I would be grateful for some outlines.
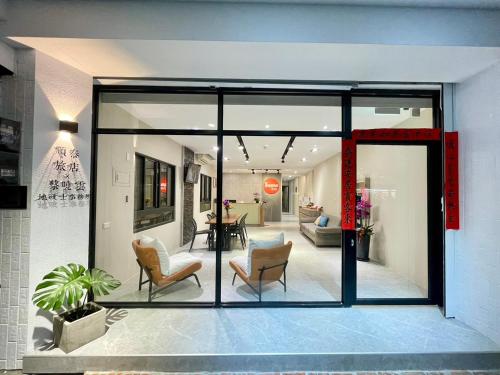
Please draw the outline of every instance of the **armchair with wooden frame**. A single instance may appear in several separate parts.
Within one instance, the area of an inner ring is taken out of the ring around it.
[[[171,286],[189,278],[194,277],[199,288],[202,288],[196,273],[203,266],[201,260],[194,258],[189,262],[184,261],[184,265],[173,273],[165,276],[162,272],[159,258],[157,250],[153,247],[141,246],[140,240],[132,240],[132,246],[137,258],[137,262],[140,268],[139,289],[140,291],[143,284],[149,283],[148,290],[148,302],[151,302],[153,297],[159,292]],[[148,280],[143,281],[143,272],[145,272],[148,278]],[[158,288],[153,291],[153,284]],[[175,254],[171,259],[175,257]]]
[[[232,282],[233,286],[237,275],[257,294],[260,302],[262,301],[262,285],[274,282],[278,282],[282,284],[286,293],[286,268],[288,264],[288,260],[292,246],[292,241],[282,246],[265,249],[254,249],[251,256],[251,273],[247,274],[246,268],[234,260],[229,260],[229,265],[235,272]],[[283,275],[283,281],[281,279]]]

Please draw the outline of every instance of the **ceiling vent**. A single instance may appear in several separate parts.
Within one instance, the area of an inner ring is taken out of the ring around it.
[[[420,108],[412,108],[411,113],[413,118],[414,117],[420,117]]]
[[[210,154],[195,154],[195,159],[197,163],[202,165],[206,165],[215,160]]]
[[[375,107],[375,114],[382,114],[399,115],[400,113],[400,108],[382,107]]]

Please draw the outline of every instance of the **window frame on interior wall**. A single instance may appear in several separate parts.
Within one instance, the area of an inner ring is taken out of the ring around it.
[[[204,174],[200,173],[200,213],[206,212],[211,210],[212,198],[212,177]],[[205,193],[208,193],[208,199],[205,194]],[[208,208],[204,209],[207,204]],[[206,186],[206,185],[208,185],[208,190]]]
[[[159,226],[174,222],[176,218],[175,211],[176,203],[175,199],[176,185],[176,166],[167,162],[157,159],[141,153],[136,152],[134,156],[135,158],[135,166],[134,203],[134,234]],[[153,191],[153,207],[145,207],[146,194],[144,190],[146,178],[146,170],[145,166],[148,161],[153,163],[154,169],[153,183],[152,187]],[[137,221],[143,220],[150,215],[163,214],[169,215],[164,220],[156,222],[152,224],[138,227]],[[163,165],[167,170],[167,180],[166,184],[167,204],[163,207],[161,201],[161,193],[162,185],[161,177]],[[139,159],[142,167],[141,180],[140,186],[138,183],[137,172],[139,166]],[[141,196],[141,208],[137,209],[137,196]],[[138,189],[141,189],[141,193],[137,194]]]
[[[105,134],[140,135],[175,135],[216,136],[218,149],[216,162],[217,168],[217,201],[222,201],[223,136],[274,136],[327,137],[347,139],[352,138],[352,98],[357,95],[394,96],[433,97],[433,128],[441,128],[441,116],[440,101],[442,89],[417,90],[407,89],[361,89],[353,88],[349,90],[309,89],[228,87],[204,86],[163,86],[125,85],[111,85],[95,84],[93,91],[93,108],[91,158],[91,182],[92,190],[90,206],[89,235],[89,267],[95,267],[96,193],[97,179],[98,137]],[[99,96],[101,92],[169,93],[196,94],[210,94],[217,95],[217,128],[213,130],[102,128],[98,127]],[[338,131],[287,131],[265,130],[223,130],[224,97],[231,94],[244,95],[323,95],[342,96],[342,129]],[[111,302],[98,302],[107,307],[139,308],[188,307],[348,307],[356,303],[367,304],[431,304],[435,302],[428,299],[399,299],[366,301],[356,300],[356,248],[355,231],[342,230],[342,270],[341,301],[273,302],[269,301],[257,302],[248,301],[242,302],[221,302],[221,278],[222,244],[220,240],[223,232],[221,219],[223,207],[219,204],[216,208],[217,218],[216,230],[217,236],[216,245],[215,300],[211,302]],[[444,235],[434,240],[444,242]],[[433,267],[440,267],[439,263]]]

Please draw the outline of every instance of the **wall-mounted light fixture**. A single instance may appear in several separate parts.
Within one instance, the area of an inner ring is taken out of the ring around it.
[[[70,133],[78,133],[78,122],[64,120],[60,120],[59,123],[59,131],[64,131]]]

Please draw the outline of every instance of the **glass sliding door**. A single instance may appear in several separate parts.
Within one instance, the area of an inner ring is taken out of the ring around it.
[[[428,241],[428,195],[427,146],[411,145],[384,145],[366,144],[357,146],[357,184],[356,188],[357,212],[357,297],[361,299],[365,298],[382,299],[409,298],[427,298],[429,294]]]

